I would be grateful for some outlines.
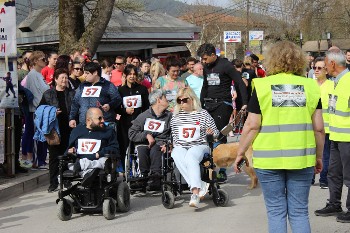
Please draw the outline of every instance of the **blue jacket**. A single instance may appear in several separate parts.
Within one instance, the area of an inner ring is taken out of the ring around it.
[[[35,114],[34,122],[36,129],[33,139],[36,140],[43,142],[46,141],[45,136],[43,135],[49,134],[54,127],[55,129],[60,136],[60,134],[58,120],[57,121],[56,114],[57,108],[53,106],[45,105],[40,105],[36,110],[34,114]]]
[[[101,86],[101,92],[99,97],[82,97],[84,87],[88,87],[92,86],[92,84],[86,81],[80,84],[80,86],[76,89],[76,93],[72,103],[71,109],[69,117],[69,120],[79,120],[79,123],[85,123],[85,116],[88,109],[92,107],[98,107],[98,101],[101,106],[105,104],[109,104],[110,110],[106,112],[102,110],[104,117],[106,122],[115,122],[115,109],[120,107],[122,100],[118,90],[114,85],[114,84],[108,81],[101,77],[98,82],[93,85],[95,86]]]

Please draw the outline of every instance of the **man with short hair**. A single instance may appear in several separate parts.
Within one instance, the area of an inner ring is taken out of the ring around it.
[[[58,56],[57,52],[53,51],[51,51],[48,55],[48,65],[42,69],[41,73],[45,79],[45,82],[50,86],[52,85],[53,77],[56,64]]]
[[[325,63],[328,74],[334,77],[334,89],[329,98],[329,104],[328,108],[329,116],[329,137],[331,142],[330,151],[330,157],[327,177],[330,197],[325,208],[315,211],[315,215],[320,216],[337,216],[336,221],[344,223],[350,223],[350,192],[348,192],[346,203],[347,212],[343,213],[341,205],[342,189],[344,183],[349,189],[350,185],[350,118],[349,93],[348,89],[350,85],[350,73],[346,66],[346,60],[343,52],[338,47],[331,47],[326,54]]]
[[[349,69],[350,71],[350,49],[347,49],[345,54],[346,58],[346,65],[347,69]]]
[[[197,58],[196,60],[194,57],[190,57],[186,60],[187,68],[187,72],[184,73],[180,76],[184,79],[185,79],[192,74],[193,74],[194,70],[193,71],[194,66],[197,62]]]
[[[120,56],[117,56],[115,60],[115,68],[111,73],[111,77],[110,82],[111,82],[117,87],[121,86],[122,84],[122,79],[123,73],[125,66],[125,61],[124,57]]]
[[[189,87],[193,88],[192,89],[195,93],[199,100],[200,98],[200,94],[202,89],[203,83],[203,65],[200,63],[198,63],[193,66],[193,73],[186,78],[186,81]]]
[[[158,89],[153,91],[149,95],[149,101],[151,105],[149,109],[142,113],[134,120],[132,125],[129,130],[129,139],[134,142],[137,147],[139,162],[139,169],[144,177],[151,175],[148,185],[147,190],[160,190],[161,161],[162,161],[161,157],[165,150],[165,145],[170,135],[170,122],[172,114],[167,109],[169,104],[164,92]]]
[[[259,65],[259,57],[254,54],[251,54],[250,56],[252,59],[252,66],[254,70],[255,68],[255,70],[257,77],[266,77],[266,73]]]
[[[96,168],[104,169],[106,159],[105,155],[110,154],[119,155],[119,146],[116,137],[116,132],[111,128],[104,125],[105,122],[102,111],[98,108],[89,108],[86,113],[85,123],[80,124],[72,130],[69,141],[68,152],[69,153],[77,154],[77,161],[72,168],[75,174],[81,173],[81,175],[86,181],[87,177],[83,177],[87,174],[92,175],[91,171]]]
[[[73,128],[76,127],[77,123],[76,121],[83,122],[85,121],[85,114],[89,108],[93,107],[97,107],[103,110],[104,120],[107,122],[115,122],[115,109],[119,108],[122,102],[121,97],[116,87],[110,82],[101,77],[101,68],[99,64],[92,62],[88,62],[84,67],[84,72],[86,77],[86,81],[81,84],[76,91],[73,101],[69,118],[69,126]]]

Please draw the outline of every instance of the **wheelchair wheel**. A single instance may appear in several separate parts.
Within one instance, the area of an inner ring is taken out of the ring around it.
[[[164,195],[162,195],[162,203],[165,208],[170,209],[174,208],[175,198],[174,199],[174,194],[172,192],[168,191],[164,191]]]
[[[116,201],[112,198],[108,199],[105,199],[103,202],[103,216],[108,220],[114,219],[116,211]]]
[[[57,215],[59,219],[63,221],[67,221],[70,220],[73,213],[73,205],[71,201],[64,198],[58,202],[57,207],[58,212]]]
[[[217,189],[219,196],[220,197],[216,197],[216,195],[213,195],[213,201],[216,206],[225,207],[228,203],[229,198],[228,194],[225,190],[219,189],[218,191]]]
[[[118,185],[117,194],[117,198],[116,196],[117,204],[117,211],[120,212],[128,212],[130,209],[130,191],[129,187],[126,182],[122,182]]]
[[[130,172],[130,147],[128,147],[126,153],[125,162],[124,166],[125,164],[125,179],[127,183],[129,178]]]

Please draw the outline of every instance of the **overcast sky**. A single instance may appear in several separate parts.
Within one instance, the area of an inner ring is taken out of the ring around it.
[[[199,2],[197,1],[202,2],[205,4],[208,4],[218,6],[224,7],[225,6],[232,4],[232,1],[230,0],[214,0],[216,1],[212,0],[176,0],[179,1],[189,4],[193,4]]]

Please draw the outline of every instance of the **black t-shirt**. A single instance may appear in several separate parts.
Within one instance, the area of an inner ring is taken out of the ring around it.
[[[251,97],[247,107],[248,112],[249,112],[257,114],[261,114],[260,104],[259,103],[257,95],[256,90],[254,89]],[[321,99],[320,99],[316,108],[317,109],[322,109],[322,106]]]
[[[251,84],[253,79],[256,78],[257,78],[255,71],[251,69],[247,69],[245,68],[243,69],[242,70],[242,75],[241,73],[242,78],[243,78],[247,79],[248,83],[247,90],[248,98],[248,102],[249,102],[252,92],[252,88]],[[236,101],[237,109],[239,109],[243,106],[241,96],[240,94],[240,90],[236,84],[235,82],[235,88],[237,93],[237,97]]]

